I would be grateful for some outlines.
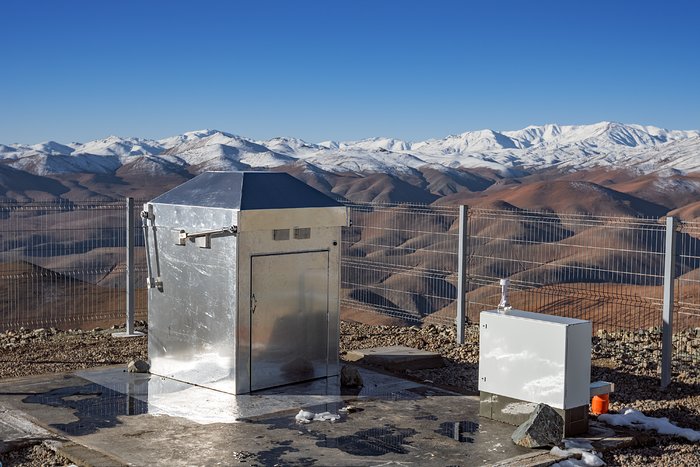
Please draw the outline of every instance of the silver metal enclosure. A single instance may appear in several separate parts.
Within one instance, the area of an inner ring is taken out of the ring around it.
[[[237,394],[338,374],[340,258],[341,227],[347,224],[347,208],[286,173],[260,172],[206,172],[145,204],[143,213],[149,269],[148,312],[148,351],[152,373]]]

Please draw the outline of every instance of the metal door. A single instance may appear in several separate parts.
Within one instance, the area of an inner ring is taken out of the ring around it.
[[[298,382],[326,376],[328,364],[328,251],[252,256],[251,261],[251,391],[276,386]]]

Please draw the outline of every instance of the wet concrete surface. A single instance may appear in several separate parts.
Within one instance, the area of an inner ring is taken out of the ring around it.
[[[460,395],[360,368],[366,388],[345,394],[338,388],[336,378],[244,396],[235,396],[217,391],[169,382],[153,376],[125,373],[122,368],[108,368],[67,375],[51,375],[10,380],[0,383],[0,405],[20,411],[39,425],[71,440],[131,465],[287,465],[291,466],[474,465],[492,464],[530,451],[514,445],[510,439],[514,427],[478,417],[478,397]],[[316,421],[300,425],[294,417],[301,408],[317,413],[326,411],[334,413],[349,405],[355,410],[342,414],[338,422]]]

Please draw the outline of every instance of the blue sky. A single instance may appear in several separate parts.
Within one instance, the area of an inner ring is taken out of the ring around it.
[[[84,141],[112,135],[160,138],[196,129],[215,128],[255,138],[292,135],[311,141],[387,136],[416,140],[485,128],[505,130],[546,123],[579,124],[608,120],[681,129],[700,129],[700,2],[544,1],[297,1],[70,1],[3,0],[0,4],[0,143],[34,143],[47,140]]]

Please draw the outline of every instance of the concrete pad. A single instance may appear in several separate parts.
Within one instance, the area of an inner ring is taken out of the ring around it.
[[[363,393],[337,393],[337,378],[277,390],[277,394],[253,394],[239,401],[240,396],[228,395],[229,399],[219,398],[220,391],[203,388],[206,392],[197,396],[197,404],[186,403],[191,387],[177,390],[165,383],[170,393],[148,392],[151,387],[159,387],[162,378],[125,372],[123,367],[89,372],[92,379],[102,379],[114,388],[122,388],[121,392],[86,379],[87,373],[13,379],[0,382],[0,405],[23,413],[25,417],[75,444],[87,447],[94,455],[103,454],[110,464],[149,465],[299,465],[348,466],[390,464],[432,466],[490,464],[530,452],[510,442],[511,426],[478,418],[478,397],[460,395],[360,368],[367,387]],[[206,399],[207,391],[220,410],[226,411],[226,404],[237,404],[236,423],[198,422],[199,414],[188,414],[180,407],[180,416],[166,415],[168,407],[161,402],[163,394],[186,396],[179,398],[194,412]],[[337,422],[315,421],[306,425],[297,424],[294,417],[301,408],[317,413],[325,411],[342,414]],[[338,410],[345,405],[353,405],[356,411],[345,414]]]
[[[0,407],[0,453],[4,453],[27,446],[38,444],[49,439],[56,438],[55,434],[36,425],[26,420],[21,411]]]
[[[113,338],[118,338],[137,337],[141,337],[145,336],[145,333],[139,331],[135,331],[131,333],[125,332],[116,332],[111,334]]]
[[[348,351],[345,358],[350,361],[377,366],[390,370],[413,370],[437,368],[445,366],[443,359],[439,353],[422,350],[403,346],[391,346],[387,347],[378,347]]]
[[[587,433],[567,439],[573,439],[589,442],[595,451],[599,452],[639,445],[649,435],[644,432],[622,429],[614,430],[601,422],[590,421]],[[561,461],[565,459],[574,457],[579,459],[581,455],[571,454],[567,458],[555,456],[549,453],[549,451],[533,450],[530,454],[525,454],[501,461],[493,465],[493,467],[545,467]]]
[[[588,432],[575,438],[590,442],[594,449],[601,452],[615,449],[619,449],[631,446],[637,445],[640,439],[648,435],[642,431],[631,431],[622,429],[614,430],[603,423],[596,421],[590,421]]]
[[[518,456],[493,464],[492,467],[547,467],[567,459],[575,458],[580,459],[581,455],[575,456],[574,454],[567,457],[561,457],[555,456],[546,451],[541,451],[541,450]]]
[[[80,444],[69,441],[63,442],[45,442],[46,445],[60,455],[68,459],[74,464],[81,467],[99,466],[100,467],[125,467],[128,465],[106,454],[89,448]]]

